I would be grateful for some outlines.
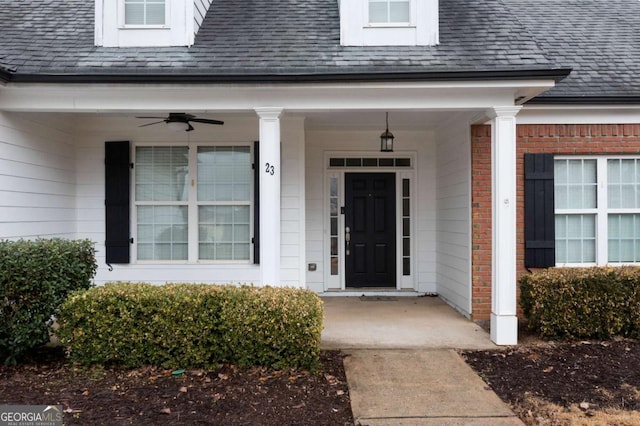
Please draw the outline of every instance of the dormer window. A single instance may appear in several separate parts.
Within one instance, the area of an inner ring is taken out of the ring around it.
[[[338,0],[340,12],[341,40],[341,45],[346,46],[430,46],[437,45],[439,41],[439,7],[438,0]]]
[[[213,0],[95,0],[95,42],[96,46],[115,47],[150,47],[191,46],[200,27],[211,6]]]
[[[369,23],[374,25],[379,24],[404,24],[408,25],[410,21],[410,0],[368,0],[368,7]]]
[[[165,0],[124,0],[124,20],[125,25],[142,26],[161,26],[166,24],[166,7]]]

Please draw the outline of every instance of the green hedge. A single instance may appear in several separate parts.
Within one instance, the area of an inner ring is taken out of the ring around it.
[[[30,349],[37,347],[49,341],[52,317],[71,291],[90,288],[97,268],[94,245],[90,240],[39,239],[34,241],[0,241],[0,356],[4,358],[5,363],[16,363],[20,356]]]
[[[289,288],[220,286],[200,284],[171,284],[158,286],[142,283],[114,283],[75,294],[61,306],[58,335],[72,360],[87,364],[96,363],[114,363],[128,366],[161,365],[168,368],[211,367],[226,362],[244,366],[254,365],[314,368],[318,362],[323,316],[322,302],[316,294],[310,291]]]
[[[523,276],[520,280],[520,299],[523,312],[528,321],[529,328],[534,330],[544,337],[555,338],[608,338],[613,336],[640,337],[640,267],[595,267],[593,268],[554,268]]]

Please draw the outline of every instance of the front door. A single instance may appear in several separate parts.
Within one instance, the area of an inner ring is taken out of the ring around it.
[[[396,287],[396,218],[395,173],[346,173],[345,178],[345,251],[346,287]]]

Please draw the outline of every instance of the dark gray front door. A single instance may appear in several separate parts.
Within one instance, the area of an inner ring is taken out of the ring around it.
[[[346,287],[396,287],[396,243],[395,173],[346,173],[345,178],[345,245]]]

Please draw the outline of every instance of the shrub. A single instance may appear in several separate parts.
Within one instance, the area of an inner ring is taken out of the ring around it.
[[[88,240],[39,239],[34,241],[0,241],[0,310],[2,321],[0,321],[0,353],[7,363],[15,363],[26,351],[48,342],[52,323],[52,317],[70,292],[90,287],[97,268],[94,245]]]
[[[113,283],[73,295],[61,308],[58,335],[72,360],[84,363],[114,363],[133,367],[147,364],[160,365],[168,368],[211,367],[226,362],[244,366],[255,365],[314,368],[318,362],[323,310],[319,297],[314,292],[289,288],[218,286],[199,284],[172,284],[157,286],[141,283]]]
[[[555,268],[523,276],[520,280],[520,299],[523,312],[529,323],[529,327],[545,337],[556,338],[607,338],[617,335],[636,338],[640,333],[640,268],[628,267],[594,267],[592,268]]]

